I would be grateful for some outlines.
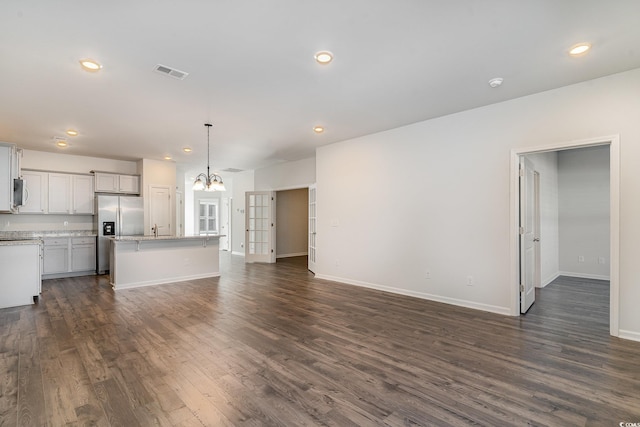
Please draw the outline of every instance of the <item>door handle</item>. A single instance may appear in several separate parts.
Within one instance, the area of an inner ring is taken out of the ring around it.
[[[540,240],[540,238],[534,238],[533,241],[535,242],[539,242]]]

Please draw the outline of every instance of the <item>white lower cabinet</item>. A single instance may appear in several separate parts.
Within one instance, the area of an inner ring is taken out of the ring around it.
[[[96,270],[96,238],[86,238],[71,238],[71,272]]]
[[[96,265],[96,237],[61,237],[59,238],[44,238],[43,265],[43,275],[50,276],[61,277],[95,273]]]
[[[69,271],[69,238],[56,238],[54,239],[44,239],[43,262],[43,274],[50,274],[65,273]]]

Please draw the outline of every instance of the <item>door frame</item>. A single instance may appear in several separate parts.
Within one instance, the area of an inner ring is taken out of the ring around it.
[[[554,143],[542,146],[515,149],[511,149],[510,162],[510,265],[510,311],[512,316],[520,316],[519,249],[519,157],[528,154],[586,147],[608,145],[610,154],[610,323],[610,335],[619,337],[619,257],[620,225],[619,221],[620,209],[620,135],[613,135],[573,141]]]

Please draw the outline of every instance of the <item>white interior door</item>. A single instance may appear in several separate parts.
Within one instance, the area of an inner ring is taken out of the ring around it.
[[[520,228],[519,232],[520,236],[520,293],[521,313],[526,313],[535,300],[535,241],[535,206],[534,167],[531,161],[524,157],[520,157]]]
[[[317,219],[316,191],[316,185],[314,184],[309,186],[308,195],[308,201],[309,205],[308,210],[308,261],[308,270],[315,273],[316,269],[316,241]]]
[[[230,233],[231,235],[230,219],[231,215],[230,198],[222,198],[221,200],[222,206],[220,210],[220,235],[225,237],[220,237],[219,243],[220,247],[220,250],[230,250],[229,243],[231,240]]]
[[[158,226],[158,235],[165,236],[172,235],[171,218],[171,206],[170,187],[166,186],[149,186],[149,221],[150,221],[148,233],[144,234],[153,234],[151,227]]]
[[[275,240],[275,199],[276,197],[275,192],[269,191],[245,192],[246,231],[245,242],[246,242],[245,253],[245,262],[256,262],[275,263],[276,259]]]

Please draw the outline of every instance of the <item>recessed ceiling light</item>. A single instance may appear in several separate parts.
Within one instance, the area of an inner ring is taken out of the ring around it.
[[[102,67],[102,65],[96,61],[92,59],[88,58],[86,58],[79,61],[82,67],[87,71],[91,72],[95,72],[99,71]]]
[[[164,160],[172,160],[172,157],[167,155],[165,157],[164,155]]]
[[[331,52],[327,51],[321,51],[316,53],[314,57],[317,62],[324,65],[330,63],[333,59],[333,55]]]
[[[591,48],[591,44],[590,43],[582,42],[584,43],[579,43],[572,46],[569,50],[569,54],[572,56],[579,56],[587,52]]]
[[[185,153],[189,153],[192,152],[192,148],[188,147],[184,147],[183,150]]]
[[[76,136],[78,135],[78,131],[73,129],[68,129],[66,132],[67,135],[72,136]]]
[[[65,148],[69,145],[68,144],[65,140],[57,140],[56,143],[57,146],[61,148]]]
[[[495,88],[499,87],[503,82],[503,78],[498,77],[496,78],[490,79],[488,83],[490,87]]]
[[[324,128],[321,126],[315,126],[313,129],[314,132],[319,134],[320,133],[324,132]]]

